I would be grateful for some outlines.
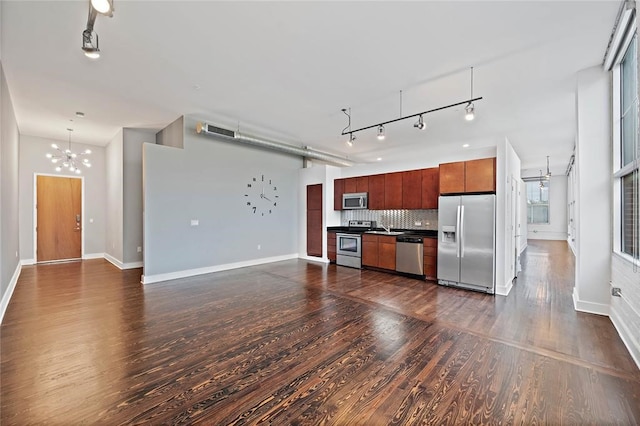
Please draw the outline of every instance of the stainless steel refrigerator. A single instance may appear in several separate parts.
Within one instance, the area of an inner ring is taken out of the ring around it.
[[[439,196],[438,223],[438,244],[437,273],[438,283],[442,285],[459,287],[494,294],[495,290],[495,194],[479,195]]]

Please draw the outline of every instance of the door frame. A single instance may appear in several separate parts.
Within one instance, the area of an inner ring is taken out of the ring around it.
[[[37,251],[37,204],[37,184],[38,176],[56,177],[65,178],[75,178],[81,180],[81,259],[84,259],[85,255],[85,185],[84,176],[64,174],[43,173],[35,172],[33,182],[33,202],[32,206],[33,222],[33,255],[34,263],[38,264]]]

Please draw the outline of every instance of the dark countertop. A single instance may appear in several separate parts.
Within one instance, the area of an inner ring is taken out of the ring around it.
[[[391,231],[398,232],[402,232],[409,235],[417,235],[429,238],[437,238],[438,230],[428,230],[408,229],[404,229],[392,228]],[[349,228],[346,226],[331,226],[326,228],[328,232],[336,232],[357,234],[361,234],[367,231],[349,231]],[[384,231],[384,228],[376,228],[372,230],[379,231]]]

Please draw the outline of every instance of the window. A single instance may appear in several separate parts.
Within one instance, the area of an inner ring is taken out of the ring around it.
[[[526,181],[527,205],[527,224],[549,224],[549,181],[535,180],[535,181]]]
[[[638,144],[638,89],[637,66],[637,35],[633,35],[621,60],[615,70],[617,77],[617,96],[619,104],[619,134],[615,156],[614,174],[615,196],[616,215],[618,216],[620,244],[616,249],[637,261],[640,256],[639,180],[640,150]]]

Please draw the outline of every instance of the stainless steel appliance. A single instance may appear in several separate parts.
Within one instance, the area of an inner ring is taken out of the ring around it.
[[[401,235],[396,237],[396,271],[411,274],[423,276],[424,274],[424,254],[423,237],[410,235]]]
[[[336,233],[336,264],[361,269],[362,246],[362,233],[377,226],[375,221],[364,221],[352,220],[349,221],[348,232],[340,233]]]
[[[438,249],[437,272],[438,284],[452,286],[494,294],[495,290],[495,194],[479,195],[440,196],[438,214]]]
[[[347,193],[343,194],[342,201],[342,206],[343,210],[356,209],[366,209],[368,206],[368,193],[364,192],[360,193]]]

